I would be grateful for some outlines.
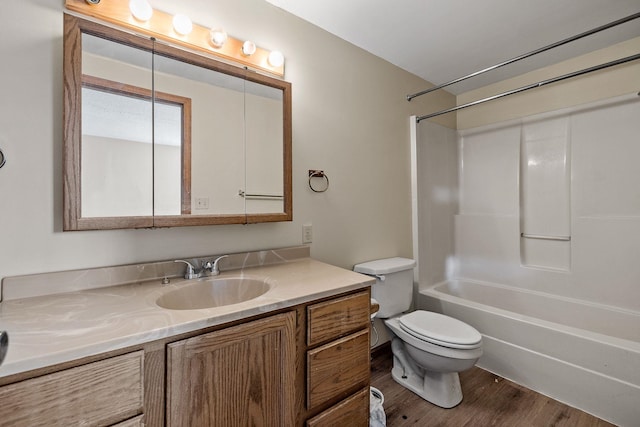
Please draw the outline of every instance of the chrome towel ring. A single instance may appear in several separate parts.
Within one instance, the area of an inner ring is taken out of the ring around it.
[[[321,193],[327,191],[329,187],[329,179],[327,175],[321,170],[309,170],[309,174],[308,183],[311,190],[317,193]],[[324,188],[319,189],[313,186],[312,181],[313,178],[324,178]]]
[[[5,164],[6,163],[6,159],[1,149],[0,150],[0,168],[2,168]]]

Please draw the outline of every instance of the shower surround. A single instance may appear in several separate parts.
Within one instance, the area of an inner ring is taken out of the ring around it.
[[[640,359],[640,338],[632,332],[640,330],[640,166],[640,97],[634,94],[512,121],[458,132],[430,123],[417,124],[414,152],[414,255],[417,259],[418,307],[456,316],[480,330],[489,343],[479,365],[540,392],[623,426],[640,419],[640,409],[629,402],[640,401],[640,380],[632,361]],[[595,344],[584,347],[584,358],[570,352],[558,352],[558,346],[570,349],[576,341]],[[615,324],[615,330],[604,334],[598,324]],[[624,321],[614,322],[621,315]]]

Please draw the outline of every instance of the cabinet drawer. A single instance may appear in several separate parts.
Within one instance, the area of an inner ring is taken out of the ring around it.
[[[138,351],[43,376],[0,387],[0,425],[5,426],[23,425],[34,426],[69,425],[111,425],[143,413],[143,374],[144,352]]]
[[[145,425],[143,419],[144,417],[145,416],[141,415],[136,417],[111,426],[112,427],[144,427]]]
[[[369,424],[370,396],[368,387],[359,391],[353,395],[307,421],[307,427],[330,427],[336,426],[367,427]]]
[[[343,397],[355,388],[369,386],[370,370],[369,337],[368,329],[366,329],[307,352],[307,407],[311,409],[322,403],[327,402],[339,397]]]
[[[308,328],[307,339],[308,346],[312,346],[323,343],[360,329],[367,327],[370,321],[370,297],[368,292],[361,292],[359,293],[316,304],[310,305],[307,309]]]

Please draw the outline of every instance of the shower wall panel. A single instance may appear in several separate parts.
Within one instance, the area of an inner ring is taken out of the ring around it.
[[[419,166],[417,179],[418,191],[418,252],[421,260],[419,271],[419,284],[436,284],[452,276],[454,253],[454,217],[458,209],[458,155],[456,130],[425,121],[418,125],[416,154]]]
[[[569,116],[526,122],[522,124],[521,141],[520,190],[521,264],[534,267],[564,270],[570,270],[571,257],[570,172],[570,153]]]
[[[454,257],[455,270],[446,278],[465,279],[490,282],[595,302],[640,312],[640,170],[640,97],[634,94],[515,121],[459,132],[459,167],[460,204],[454,219]],[[571,241],[522,239],[522,232],[561,237],[571,237]],[[429,228],[436,229],[438,219],[432,218]]]

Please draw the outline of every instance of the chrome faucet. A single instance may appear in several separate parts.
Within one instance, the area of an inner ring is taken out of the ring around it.
[[[210,270],[210,275],[215,276],[219,275],[220,271],[218,265],[219,261],[224,258],[226,258],[230,255],[224,255],[219,257],[212,263],[209,261],[204,265],[203,270]]]
[[[183,260],[176,260],[173,262],[181,262],[186,264],[187,266],[184,278],[189,280],[199,278],[200,276],[200,271],[193,266],[190,262]]]

